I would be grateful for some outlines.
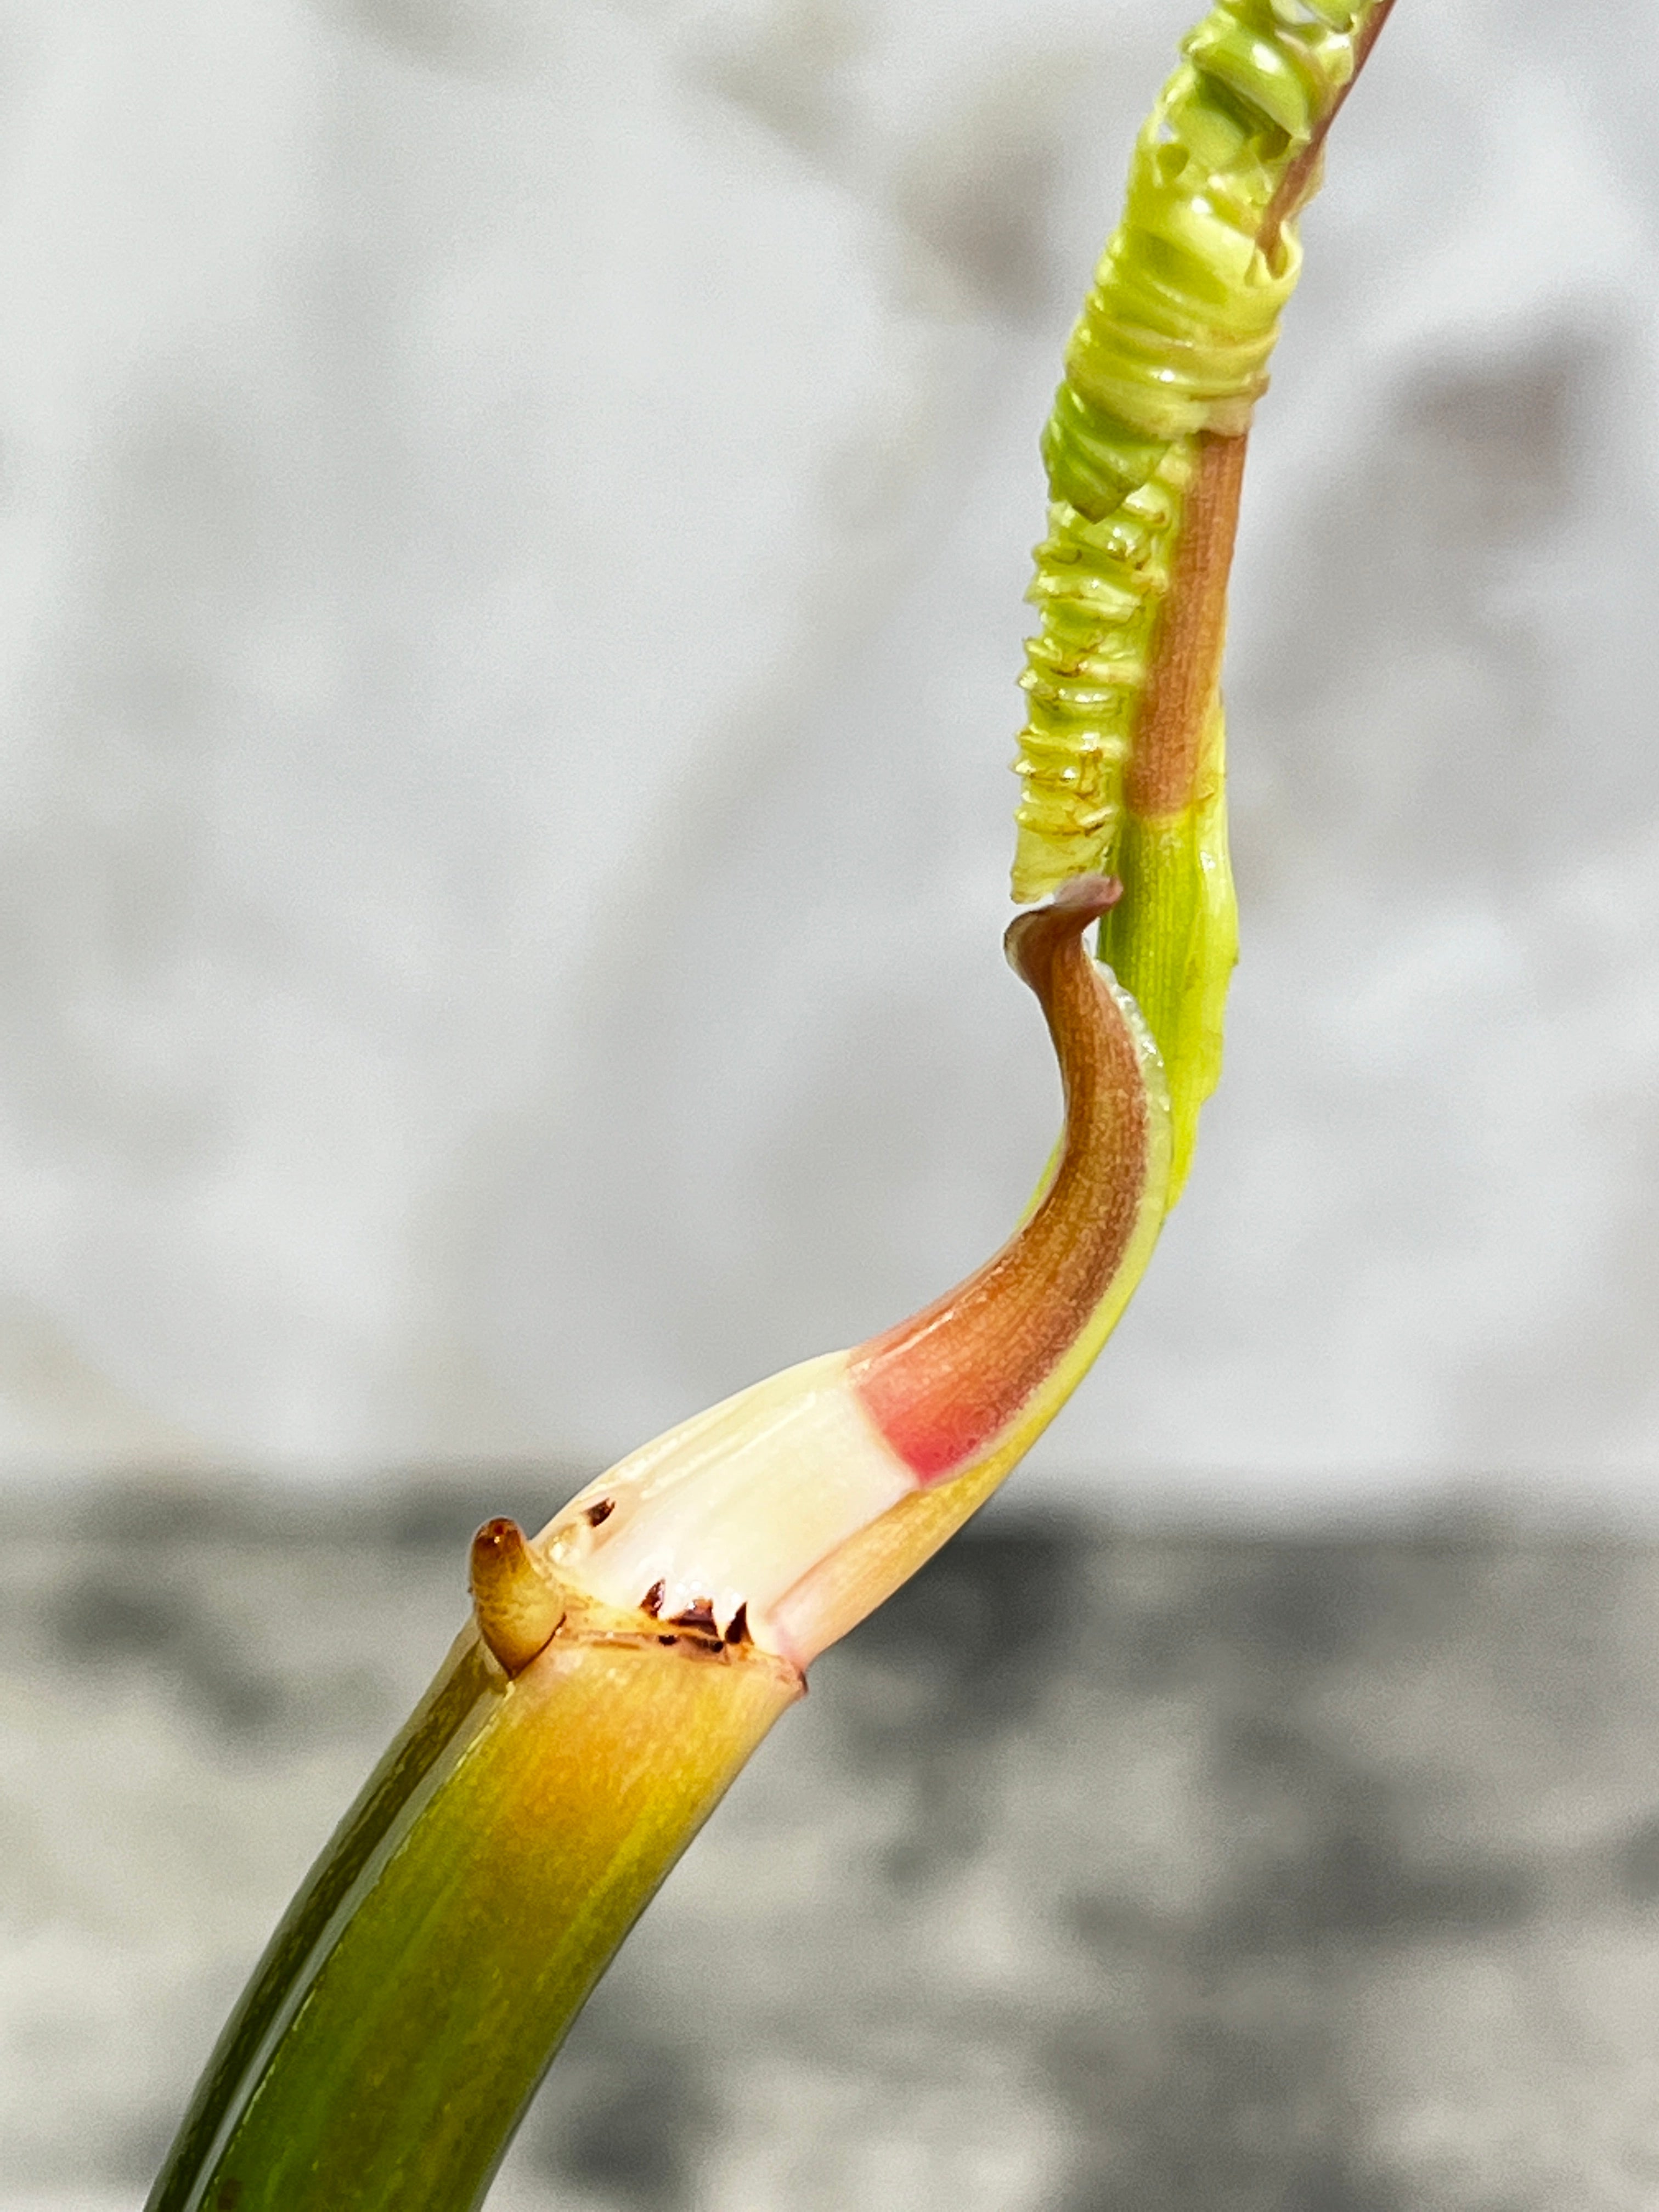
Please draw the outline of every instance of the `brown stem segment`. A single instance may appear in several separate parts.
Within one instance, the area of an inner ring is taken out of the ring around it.
[[[1188,495],[1166,610],[1155,645],[1125,783],[1129,811],[1146,819],[1181,813],[1194,799],[1209,707],[1218,684],[1226,615],[1226,590],[1236,534],[1248,436],[1202,433],[1200,436],[1196,473]],[[1285,223],[1296,216],[1315,188],[1327,134],[1358,78],[1393,6],[1393,0],[1379,0],[1356,40],[1352,73],[1304,148],[1291,161],[1267,206],[1256,236],[1263,250],[1272,254]]]
[[[850,1379],[887,1443],[925,1483],[941,1480],[969,1465],[1010,1423],[1079,1336],[1112,1284],[1134,1231],[1149,1160],[1150,1115],[1138,1041],[1125,1013],[1083,945],[1083,931],[1118,898],[1117,882],[1093,875],[1068,882],[1049,905],[1018,916],[1004,939],[1010,962],[1041,1002],[1060,1063],[1066,1111],[1059,1169],[1027,1222],[993,1259],[927,1309],[860,1347],[851,1357]]]
[[[547,1646],[564,1619],[564,1607],[558,1591],[536,1562],[520,1528],[511,1519],[498,1516],[483,1524],[473,1539],[470,1559],[470,1580],[479,1635],[508,1675],[518,1674]]]
[[[1187,498],[1168,599],[1149,667],[1146,695],[1126,778],[1125,794],[1129,811],[1144,818],[1176,814],[1190,805],[1194,795],[1210,705],[1218,683],[1225,626],[1227,587],[1237,527],[1247,443],[1246,436],[1200,434],[1196,469]]]

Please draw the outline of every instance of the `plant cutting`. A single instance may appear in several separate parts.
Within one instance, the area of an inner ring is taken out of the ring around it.
[[[150,2212],[459,2212],[477,2203],[557,2044],[626,1932],[757,1743],[800,1694],[810,1664],[909,1577],[989,1496],[1079,1384],[1129,1299],[1189,1167],[1200,1107],[1219,1073],[1222,1004],[1236,950],[1218,684],[1226,592],[1249,422],[1300,258],[1294,219],[1316,184],[1325,135],[1386,15],[1391,0],[1228,0],[1198,25],[1138,141],[1125,207],[1073,334],[1043,448],[1051,499],[1032,594],[1041,615],[1023,680],[1028,696],[1008,961],[1036,999],[1058,1060],[1065,1107],[1062,1138],[1028,1215],[1003,1249],[952,1291],[861,1346],[809,1360],[685,1421],[590,1483],[534,1537],[504,1519],[485,1523],[471,1550],[471,1616],[428,1692],[306,1880],[219,2042],[150,2201]]]

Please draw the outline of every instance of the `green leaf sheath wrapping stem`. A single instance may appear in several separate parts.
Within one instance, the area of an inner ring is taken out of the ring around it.
[[[1198,25],[1136,144],[1121,223],[1109,242],[1072,340],[1042,449],[1052,497],[1030,596],[1042,615],[1023,679],[1030,707],[1016,766],[1024,782],[1012,879],[1016,899],[1036,898],[1085,869],[1119,876],[1125,896],[1102,923],[1098,952],[1139,1006],[1163,1053],[1175,1116],[1171,1203],[1186,1179],[1200,1106],[1219,1077],[1223,1001],[1237,947],[1237,916],[1228,857],[1218,674],[1246,434],[1301,258],[1293,217],[1316,182],[1322,138],[1388,13],[1389,0],[1225,0]]]

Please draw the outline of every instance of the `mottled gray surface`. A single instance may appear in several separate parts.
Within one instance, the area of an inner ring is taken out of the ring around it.
[[[498,2185],[504,2212],[1635,2212],[1659,2193],[1659,1552],[1628,1543],[1528,1543],[1478,1528],[1382,1541],[1243,1543],[1002,1525],[956,1547],[823,1665],[665,1890],[572,2038]],[[459,1620],[466,1508],[443,1496],[360,1500],[325,1523],[245,1493],[193,1505],[109,1501],[96,1522],[10,1517],[0,1563],[0,2212],[118,2212],[137,2205],[194,2069],[277,1908]]]

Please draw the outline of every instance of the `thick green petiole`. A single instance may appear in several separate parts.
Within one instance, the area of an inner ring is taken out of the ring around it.
[[[477,2203],[556,2043],[645,1903],[777,1715],[801,1692],[796,1670],[752,1647],[716,1654],[590,1616],[509,1679],[469,1631],[297,1900],[220,2049],[151,2206],[159,2212],[349,2212],[422,2207],[448,2212]]]

